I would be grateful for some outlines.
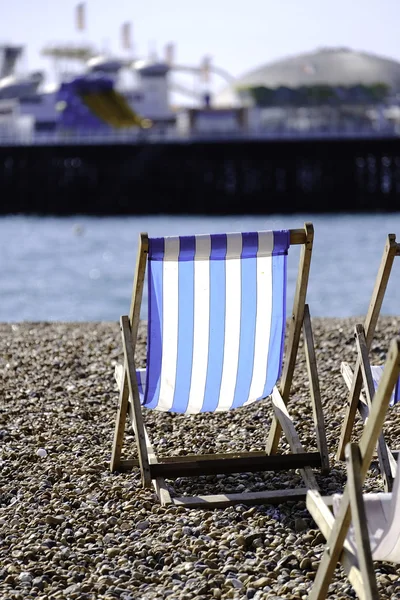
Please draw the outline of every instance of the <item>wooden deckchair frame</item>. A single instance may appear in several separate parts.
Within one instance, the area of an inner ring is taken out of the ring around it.
[[[400,244],[396,243],[396,238],[395,234],[389,234],[385,246],[368,310],[364,323],[366,350],[370,350],[378,319],[395,257],[400,255]],[[339,460],[344,460],[344,450],[346,445],[350,440],[356,416],[357,409],[360,409],[361,416],[365,415],[365,407],[368,405],[360,403],[360,397],[362,386],[362,379],[360,355],[355,366],[354,373],[351,381],[345,414],[340,435],[336,458]],[[343,375],[348,385],[350,373],[347,368]]]
[[[239,503],[251,504],[262,503],[275,503],[293,499],[305,498],[308,489],[319,489],[311,467],[320,467],[323,473],[329,471],[329,459],[309,309],[305,303],[314,234],[312,223],[305,223],[304,229],[290,229],[290,245],[302,244],[292,318],[290,324],[286,354],[282,374],[280,390],[275,386],[271,397],[274,411],[272,426],[275,445],[267,450],[224,454],[175,456],[158,458],[153,450],[143,419],[139,396],[134,358],[148,249],[148,238],[146,233],[141,233],[133,288],[132,301],[129,316],[121,316],[121,329],[124,354],[124,363],[119,384],[120,392],[110,467],[111,471],[128,471],[135,467],[140,466],[143,487],[153,486],[162,505],[171,504],[189,506],[226,506]],[[300,470],[305,486],[301,488],[238,494],[186,497],[171,497],[164,478],[226,473],[287,470],[292,468]],[[302,328],[303,332],[312,408],[318,452],[305,452],[286,407],[289,396]],[[134,430],[139,460],[120,460],[126,421],[128,413]],[[276,454],[280,434],[283,429],[292,453],[281,455]]]
[[[313,600],[322,600],[327,597],[328,589],[338,562],[341,562],[349,580],[359,597],[366,600],[376,600],[378,596],[362,496],[362,485],[371,462],[384,423],[392,392],[400,373],[400,339],[394,339],[391,343],[384,371],[372,403],[368,420],[365,425],[359,444],[347,444],[346,449],[346,458],[348,462],[348,482],[344,490],[338,515],[334,517],[330,509],[330,499],[321,497],[318,491],[312,490],[307,493],[306,505],[309,511],[327,541],[309,598]],[[367,390],[372,377],[369,362],[360,354],[359,359],[362,366],[362,376]],[[346,539],[347,534],[351,521],[353,521],[358,549],[355,555]]]

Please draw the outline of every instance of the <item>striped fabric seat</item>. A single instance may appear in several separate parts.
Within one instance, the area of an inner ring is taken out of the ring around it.
[[[384,369],[384,365],[375,366],[371,365],[372,378],[373,378],[375,389],[377,389],[380,380]],[[399,402],[400,398],[399,380],[398,380],[391,396],[390,405],[391,407]]]
[[[279,378],[281,369],[286,318],[286,262],[290,239],[289,230],[276,231],[149,238],[148,267],[148,332],[147,369],[137,372],[141,402],[146,408],[190,414],[208,411],[224,411],[250,404],[268,396]]]

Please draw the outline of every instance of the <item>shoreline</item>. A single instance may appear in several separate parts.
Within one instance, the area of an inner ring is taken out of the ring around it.
[[[0,595],[13,600],[25,598],[95,600],[163,599],[266,598],[306,599],[325,545],[303,501],[251,507],[241,506],[209,510],[163,508],[154,502],[152,490],[141,490],[138,470],[128,474],[110,474],[109,463],[118,396],[112,370],[122,354],[118,321],[112,322],[30,322],[0,323],[0,436],[2,449],[0,463],[0,525],[4,533],[0,546]],[[202,453],[262,447],[272,414],[267,400],[242,409],[218,414],[203,414],[191,417],[146,411],[145,418],[157,451],[164,455],[188,449]],[[345,464],[334,459],[348,392],[340,373],[340,360],[355,363],[354,325],[363,318],[317,318],[312,318],[318,369],[332,471],[326,477],[314,470],[323,495],[342,490],[346,479]],[[181,478],[175,485],[176,492],[235,491],[242,486],[295,485],[299,478],[295,472],[206,478],[196,481]],[[301,346],[294,375],[290,405],[302,443],[312,450],[314,441],[304,354]],[[383,363],[390,340],[400,332],[400,317],[380,316],[371,351],[371,361]],[[400,569],[381,563],[376,568],[380,598],[389,599],[396,593],[395,581],[400,575]],[[385,431],[388,444],[398,448],[400,424],[399,407],[392,408]],[[338,566],[329,590],[329,599],[349,597],[350,586]],[[383,483],[373,463],[364,487],[365,491],[381,491]],[[137,366],[143,366],[145,358],[145,327],[142,321],[138,335]],[[131,432],[123,449],[135,452]],[[39,448],[46,449],[46,457],[36,455]]]

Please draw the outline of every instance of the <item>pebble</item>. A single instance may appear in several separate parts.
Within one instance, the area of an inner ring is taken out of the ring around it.
[[[294,522],[296,532],[299,533],[306,530],[308,527],[306,520],[300,517],[295,519],[295,524]]]
[[[15,325],[0,322],[0,434],[1,444],[0,495],[0,597],[21,600],[25,598],[87,600],[148,600],[269,599],[304,600],[309,595],[326,541],[314,524],[304,502],[285,501],[279,505],[237,506],[212,510],[164,508],[155,502],[153,489],[142,489],[138,470],[121,474],[110,473],[109,466],[118,396],[113,374],[115,363],[123,357],[118,323],[22,323]],[[267,400],[228,413],[191,417],[146,411],[145,420],[156,449],[164,454],[205,453],[262,449],[271,418],[271,403]],[[355,347],[352,336],[356,319],[312,319],[332,470],[324,477],[315,469],[322,495],[343,489],[346,479],[345,464],[334,459],[348,392],[340,374],[340,360],[354,363]],[[173,485],[178,495],[253,491],[302,485],[301,475],[293,471],[204,477],[199,479],[179,478]],[[302,442],[314,451],[314,433],[304,353],[301,347],[293,384],[294,401],[288,403]],[[372,360],[382,362],[390,339],[400,331],[400,318],[381,317],[371,350]],[[378,569],[379,596],[384,600],[394,596],[400,568]],[[349,597],[349,583],[338,566],[328,593],[333,600]],[[400,414],[394,410],[387,425],[387,443],[396,447],[400,431]],[[381,491],[382,483],[376,469],[369,470],[365,484],[366,491]],[[140,323],[136,359],[139,368],[145,361],[145,327]],[[136,456],[133,432],[128,425],[124,448],[126,456]],[[361,430],[357,421],[356,434]]]
[[[45,520],[45,522],[51,525],[60,525],[64,522],[65,518],[63,516],[51,515],[46,515]]]

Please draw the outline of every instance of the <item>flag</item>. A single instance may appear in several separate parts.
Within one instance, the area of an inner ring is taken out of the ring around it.
[[[121,42],[122,48],[128,50],[132,49],[131,32],[131,24],[130,22],[126,22],[122,24],[121,31]]]
[[[175,48],[173,43],[168,43],[165,47],[165,61],[169,66],[173,66],[174,60]]]
[[[202,80],[206,83],[209,82],[210,78],[211,58],[212,57],[206,56],[203,59],[200,67]]]
[[[81,31],[85,29],[86,26],[85,21],[85,4],[86,3],[82,2],[76,6],[76,28]]]

